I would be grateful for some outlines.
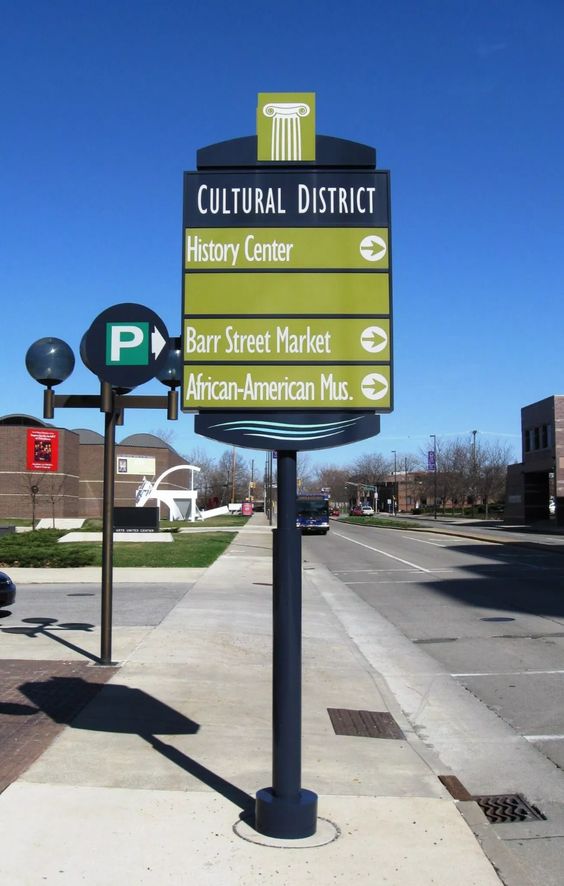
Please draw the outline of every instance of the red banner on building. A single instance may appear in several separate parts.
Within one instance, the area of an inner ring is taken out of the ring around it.
[[[27,436],[27,470],[34,471],[45,471],[54,472],[58,471],[58,454],[59,432],[55,430],[35,429],[28,429]]]

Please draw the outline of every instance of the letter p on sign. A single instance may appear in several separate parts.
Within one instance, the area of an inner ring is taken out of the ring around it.
[[[149,365],[149,350],[150,338],[148,322],[133,323],[106,323],[106,365]]]

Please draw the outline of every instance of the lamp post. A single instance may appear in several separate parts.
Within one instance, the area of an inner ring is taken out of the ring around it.
[[[473,519],[475,515],[476,482],[476,436],[478,432],[477,430],[472,430],[472,435],[473,439],[472,446],[472,500],[471,515]]]
[[[434,457],[433,461],[434,479],[434,519],[437,520],[437,448],[436,435],[432,434],[430,436],[433,441],[433,451]]]
[[[68,378],[74,369],[75,359],[71,347],[59,338],[42,338],[33,343],[27,351],[25,360],[28,371],[33,378],[45,387],[43,405],[43,418],[52,419],[56,408],[98,408],[105,416],[103,474],[101,612],[101,638],[100,665],[111,665],[112,629],[113,566],[113,514],[115,458],[115,426],[123,423],[125,409],[166,409],[169,421],[178,418],[178,393],[176,389],[180,384],[182,366],[180,340],[176,338],[170,339],[166,357],[154,375],[170,389],[166,397],[130,395],[129,389],[116,386],[107,381],[101,381],[100,395],[80,394],[54,394],[52,388]],[[89,363],[82,341],[80,354],[86,366],[93,371]]]
[[[396,514],[397,484],[397,452],[394,450],[391,451],[394,456],[394,481],[393,485],[392,506],[392,514],[394,515]]]

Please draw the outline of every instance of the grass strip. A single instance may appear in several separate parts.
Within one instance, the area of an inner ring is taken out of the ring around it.
[[[225,550],[234,538],[235,533],[212,532],[174,535],[172,543],[130,542],[113,544],[113,566],[152,567],[208,567]],[[37,530],[37,532],[0,537],[0,568],[9,566],[46,568],[53,567],[72,568],[89,565],[100,566],[102,561],[102,542],[86,542],[58,544],[58,540],[65,532],[54,530]]]
[[[174,536],[172,544],[168,543],[114,543],[114,566],[145,567],[206,567],[212,564],[230,544],[235,536],[231,533],[221,532],[186,534]],[[98,545],[99,551],[99,561],[101,565],[101,545]]]

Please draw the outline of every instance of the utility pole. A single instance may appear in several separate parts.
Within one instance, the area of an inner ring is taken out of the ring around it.
[[[392,498],[392,514],[395,515],[396,513],[397,504],[396,500],[397,496],[397,451],[393,450],[392,453],[394,456],[394,478]]]
[[[477,430],[472,430],[473,441],[472,446],[472,504],[471,515],[473,519],[475,515],[476,482],[476,440]]]
[[[429,436],[434,440],[433,447],[434,459],[433,463],[434,467],[434,519],[437,520],[437,446],[436,435],[433,434]]]
[[[235,473],[236,459],[236,455],[235,446],[232,449],[232,486],[231,499],[231,503],[235,504]]]

